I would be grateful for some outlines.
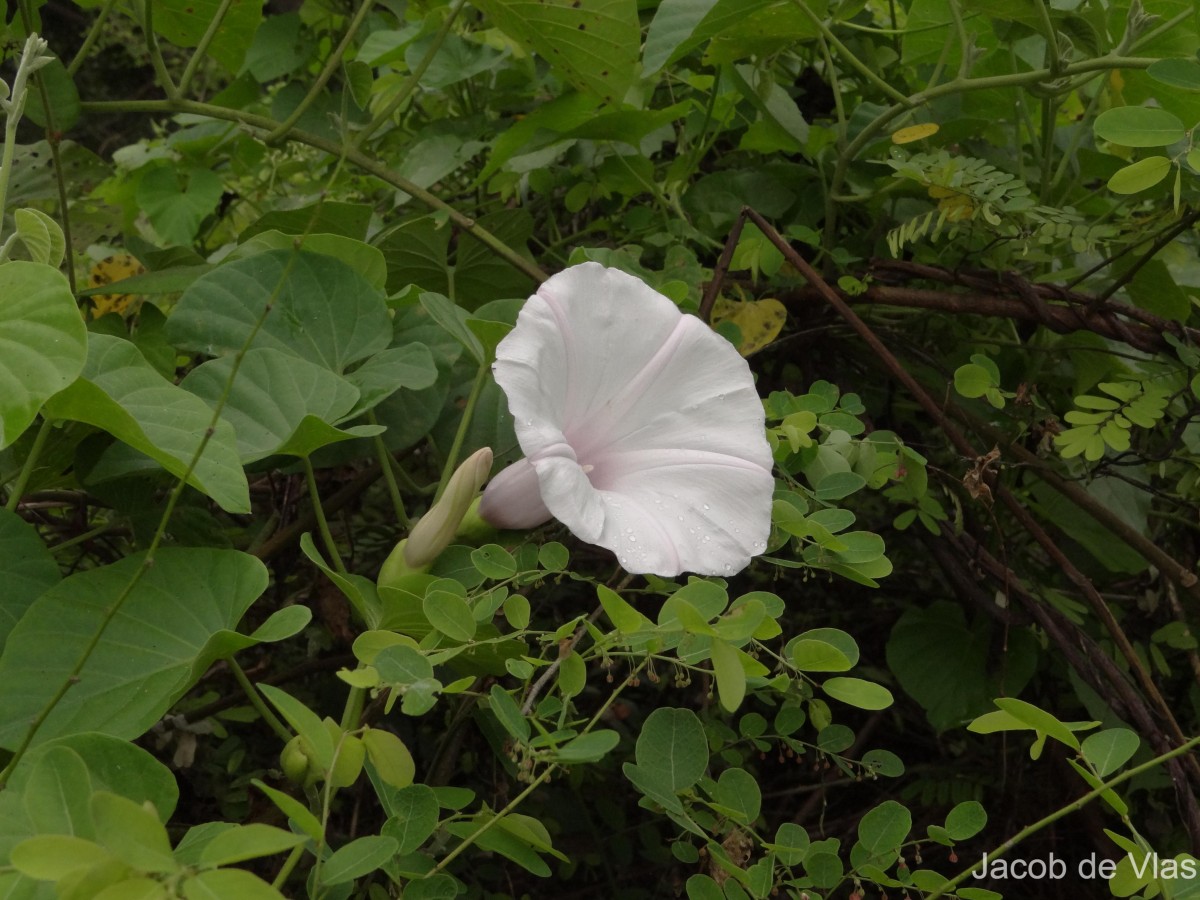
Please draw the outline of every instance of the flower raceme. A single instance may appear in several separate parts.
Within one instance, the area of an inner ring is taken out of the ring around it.
[[[498,346],[493,372],[507,398],[524,458],[499,473],[486,487],[478,510],[483,519],[496,527],[526,529],[556,518],[582,540],[612,550],[626,571],[672,577],[684,571],[725,576],[738,571],[767,546],[774,481],[762,407],[747,363],[727,341],[634,276],[587,261],[549,278],[523,306],[515,327]]]

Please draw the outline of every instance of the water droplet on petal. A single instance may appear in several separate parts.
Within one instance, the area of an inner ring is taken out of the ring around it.
[[[703,504],[703,509],[706,510],[710,510],[710,506],[707,504]]]

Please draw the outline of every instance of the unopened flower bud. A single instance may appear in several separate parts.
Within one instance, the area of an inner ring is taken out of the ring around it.
[[[462,463],[454,473],[441,497],[413,528],[401,551],[406,565],[410,570],[420,570],[432,563],[453,540],[464,517],[490,473],[493,460],[493,451],[485,446]]]

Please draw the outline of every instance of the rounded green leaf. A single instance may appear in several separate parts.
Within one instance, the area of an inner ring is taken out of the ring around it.
[[[1151,78],[1160,83],[1190,91],[1200,91],[1200,64],[1196,59],[1178,58],[1157,60],[1148,67],[1147,73]]]
[[[878,710],[888,708],[893,702],[892,694],[883,686],[857,678],[845,677],[837,677],[826,680],[821,686],[829,696],[855,707],[870,710]]]
[[[477,625],[470,607],[462,597],[448,591],[431,590],[422,601],[422,610],[433,627],[455,641],[466,643],[474,637]]]
[[[273,348],[253,348],[244,355],[231,388],[229,382],[235,360],[231,356],[211,360],[192,370],[179,385],[202,399],[212,408],[223,398],[222,417],[232,425],[236,434],[238,453],[242,463],[249,463],[279,452],[285,448],[306,450],[305,456],[324,444],[354,436],[331,427],[351,413],[359,399],[359,390],[347,380],[324,367]],[[328,425],[317,441],[300,441],[297,433],[308,416]]]
[[[1167,157],[1155,156],[1140,160],[1117,171],[1109,178],[1108,187],[1112,192],[1122,194],[1132,194],[1150,188],[1162,181],[1171,169],[1171,162]]]
[[[858,827],[859,840],[872,858],[896,852],[907,837],[912,827],[912,815],[906,807],[894,800],[887,800],[867,812],[860,821]]]
[[[746,691],[746,673],[742,666],[737,649],[727,642],[714,637],[711,648],[711,658],[721,707],[729,712],[734,712],[740,707]]]
[[[48,716],[36,739],[39,743],[60,735],[94,731],[131,739],[147,731],[228,647],[227,639],[246,610],[267,586],[267,570],[260,561],[239,551],[191,548],[159,549],[154,564],[143,573],[106,629],[76,683]],[[66,578],[35,601],[12,632],[0,660],[0,746],[14,748],[30,722],[65,681],[100,625],[106,612],[125,591],[142,563],[141,554]]]
[[[995,386],[991,375],[984,367],[974,363],[969,363],[958,368],[954,375],[954,385],[957,392],[964,397],[975,399],[982,396],[991,388]]]
[[[945,822],[945,830],[950,838],[954,840],[966,840],[978,834],[986,825],[988,817],[986,811],[980,803],[972,800],[959,803],[948,813]]]
[[[15,846],[11,852],[10,862],[18,871],[32,879],[56,881],[74,870],[103,862],[111,858],[107,850],[92,841],[70,835],[40,835],[25,840]]]
[[[1112,143],[1128,147],[1160,147],[1172,144],[1183,139],[1186,133],[1184,125],[1176,116],[1162,109],[1142,107],[1125,106],[1107,110],[1099,115],[1093,125],[1097,136]]]
[[[415,776],[415,764],[410,752],[400,738],[389,732],[379,729],[366,729],[361,737],[368,756],[380,778],[385,782],[395,788],[402,789],[412,784]]]
[[[66,277],[49,265],[13,260],[0,269],[0,353],[0,449],[9,445],[26,430],[47,399],[68,386],[82,370],[87,354],[87,334]]]
[[[133,458],[128,448],[148,456],[176,477],[188,473],[188,483],[210,496],[229,512],[246,513],[250,511],[248,484],[236,451],[234,434],[227,422],[219,421],[194,468],[191,463],[214,416],[204,402],[161,376],[130,341],[104,334],[92,334],[89,341],[87,363],[82,376],[46,404],[45,413],[49,417],[84,422],[105,430],[129,447],[112,446],[94,467],[90,477],[98,481],[127,473],[125,463],[139,466],[146,461]]]
[[[1081,751],[1084,757],[1096,770],[1097,776],[1104,778],[1122,767],[1136,752],[1140,745],[1140,740],[1137,734],[1125,728],[1109,728],[1089,736],[1081,743]]]
[[[668,793],[677,793],[693,786],[704,775],[709,759],[708,744],[701,721],[692,710],[681,708],[659,707],[646,718],[635,746],[636,764],[645,776]]]
[[[283,852],[291,849],[307,840],[304,835],[260,823],[237,825],[217,835],[204,847],[200,858],[205,865],[222,866]]]
[[[0,584],[4,584],[4,600],[0,605],[0,650],[2,650],[7,636],[30,604],[40,595],[61,580],[59,567],[35,528],[15,513],[0,508]]]
[[[345,883],[368,874],[383,865],[397,853],[400,844],[393,838],[381,835],[372,835],[357,839],[335,851],[325,862],[320,871],[321,884],[332,885]]]
[[[859,657],[859,650],[852,636],[842,630],[834,628],[821,628],[811,630],[804,633],[791,643],[789,648],[793,663],[802,671],[823,672],[838,672],[847,671],[857,664]]]
[[[398,843],[398,853],[407,854],[416,850],[432,835],[438,824],[439,810],[438,800],[432,789],[422,784],[415,784],[394,793],[386,806],[392,817],[383,826],[382,833],[395,839]]]
[[[179,169],[175,165],[165,164],[153,168],[141,177],[136,192],[137,205],[145,212],[158,235],[171,244],[187,246],[194,240],[203,220],[216,209],[224,190],[220,177],[209,169],[194,167]]]
[[[108,792],[100,791],[91,796],[91,809],[98,841],[110,851],[112,855],[136,870],[144,872],[167,873],[177,871],[180,867],[173,857],[167,831],[155,813],[130,799]]]
[[[247,871],[234,868],[210,870],[199,874],[183,883],[183,896],[188,900],[227,900],[235,897],[239,900],[284,900],[283,896],[269,884]]]
[[[252,346],[272,348],[322,365],[340,374],[350,365],[386,348],[391,338],[392,326],[383,294],[349,266],[332,257],[300,251],[270,251],[218,267],[195,281],[184,293],[167,323],[167,338],[177,347],[214,356],[240,352],[270,302],[271,308],[254,337]]]
[[[746,825],[752,824],[758,817],[761,810],[761,790],[753,775],[741,768],[731,768],[722,772],[718,780],[715,798],[720,805],[736,813],[738,821]]]

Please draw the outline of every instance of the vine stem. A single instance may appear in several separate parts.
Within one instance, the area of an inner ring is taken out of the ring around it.
[[[153,8],[154,0],[145,0],[143,7],[143,29],[147,48],[156,77],[168,98],[172,100],[178,100],[180,96],[179,90],[170,75],[159,47],[153,26]]]
[[[79,49],[67,67],[67,73],[73,77],[87,57],[100,36],[103,26],[115,5],[117,0],[105,0]]]
[[[393,459],[381,435],[377,434],[373,439],[374,444],[380,463],[381,471],[390,496],[394,512],[401,527],[407,529],[411,527],[411,521],[408,515],[397,483]],[[373,409],[367,413],[368,422],[373,425],[379,424]]]
[[[913,105],[912,101],[873,71],[853,54],[845,44],[838,39],[829,26],[801,0],[793,0],[793,4],[806,14],[829,44],[836,48],[848,64],[852,66],[864,79],[898,104],[905,106]]]
[[[291,740],[293,736],[289,730],[264,702],[259,692],[235,658],[229,657],[227,661],[236,680],[241,687],[254,708],[285,744]]]
[[[362,0],[337,47],[332,51],[325,65],[305,96],[292,112],[267,135],[264,140],[267,144],[275,143],[283,138],[314,102],[324,91],[325,87],[335,71],[342,65],[343,56],[372,8],[374,0]]]
[[[1001,858],[1025,839],[1069,814],[1079,810],[1115,787],[1172,759],[1188,753],[1200,746],[1200,737],[1195,737],[1183,744],[1144,763],[1129,769],[1034,823],[1022,829],[990,853],[990,857]],[[927,895],[925,900],[936,900],[955,888],[972,875],[973,866],[966,869]]]
[[[459,426],[447,455],[433,503],[437,503],[453,475],[480,395],[490,369],[486,364],[481,363],[471,387]]]
[[[390,118],[408,99],[419,84],[421,78],[437,54],[449,33],[453,23],[466,0],[459,0],[450,9],[423,56],[393,97],[371,120],[364,129],[357,134],[351,144],[356,150],[372,135],[387,122]]]
[[[321,501],[313,468],[309,456],[304,456],[303,465],[313,511],[320,534],[336,570],[342,575],[347,575],[347,570],[342,560],[331,532]]]
[[[186,66],[178,84],[178,93],[183,96],[192,81],[204,56],[215,37],[234,0],[222,0],[207,28],[200,40]]]
[[[519,254],[498,237],[433,194],[392,171],[366,154],[352,147],[345,147],[332,140],[292,127],[286,138],[340,157],[378,179],[413,196],[430,209],[444,213],[457,227],[485,245],[494,253],[537,283],[544,282],[549,276],[536,265]],[[190,113],[232,122],[268,132],[273,131],[280,123],[268,117],[197,101],[178,99],[138,101],[94,101],[81,103],[82,112],[91,113]]]
[[[44,419],[35,437],[34,442],[23,464],[15,484],[5,506],[6,511],[15,512],[28,484],[53,425],[50,419]]]

